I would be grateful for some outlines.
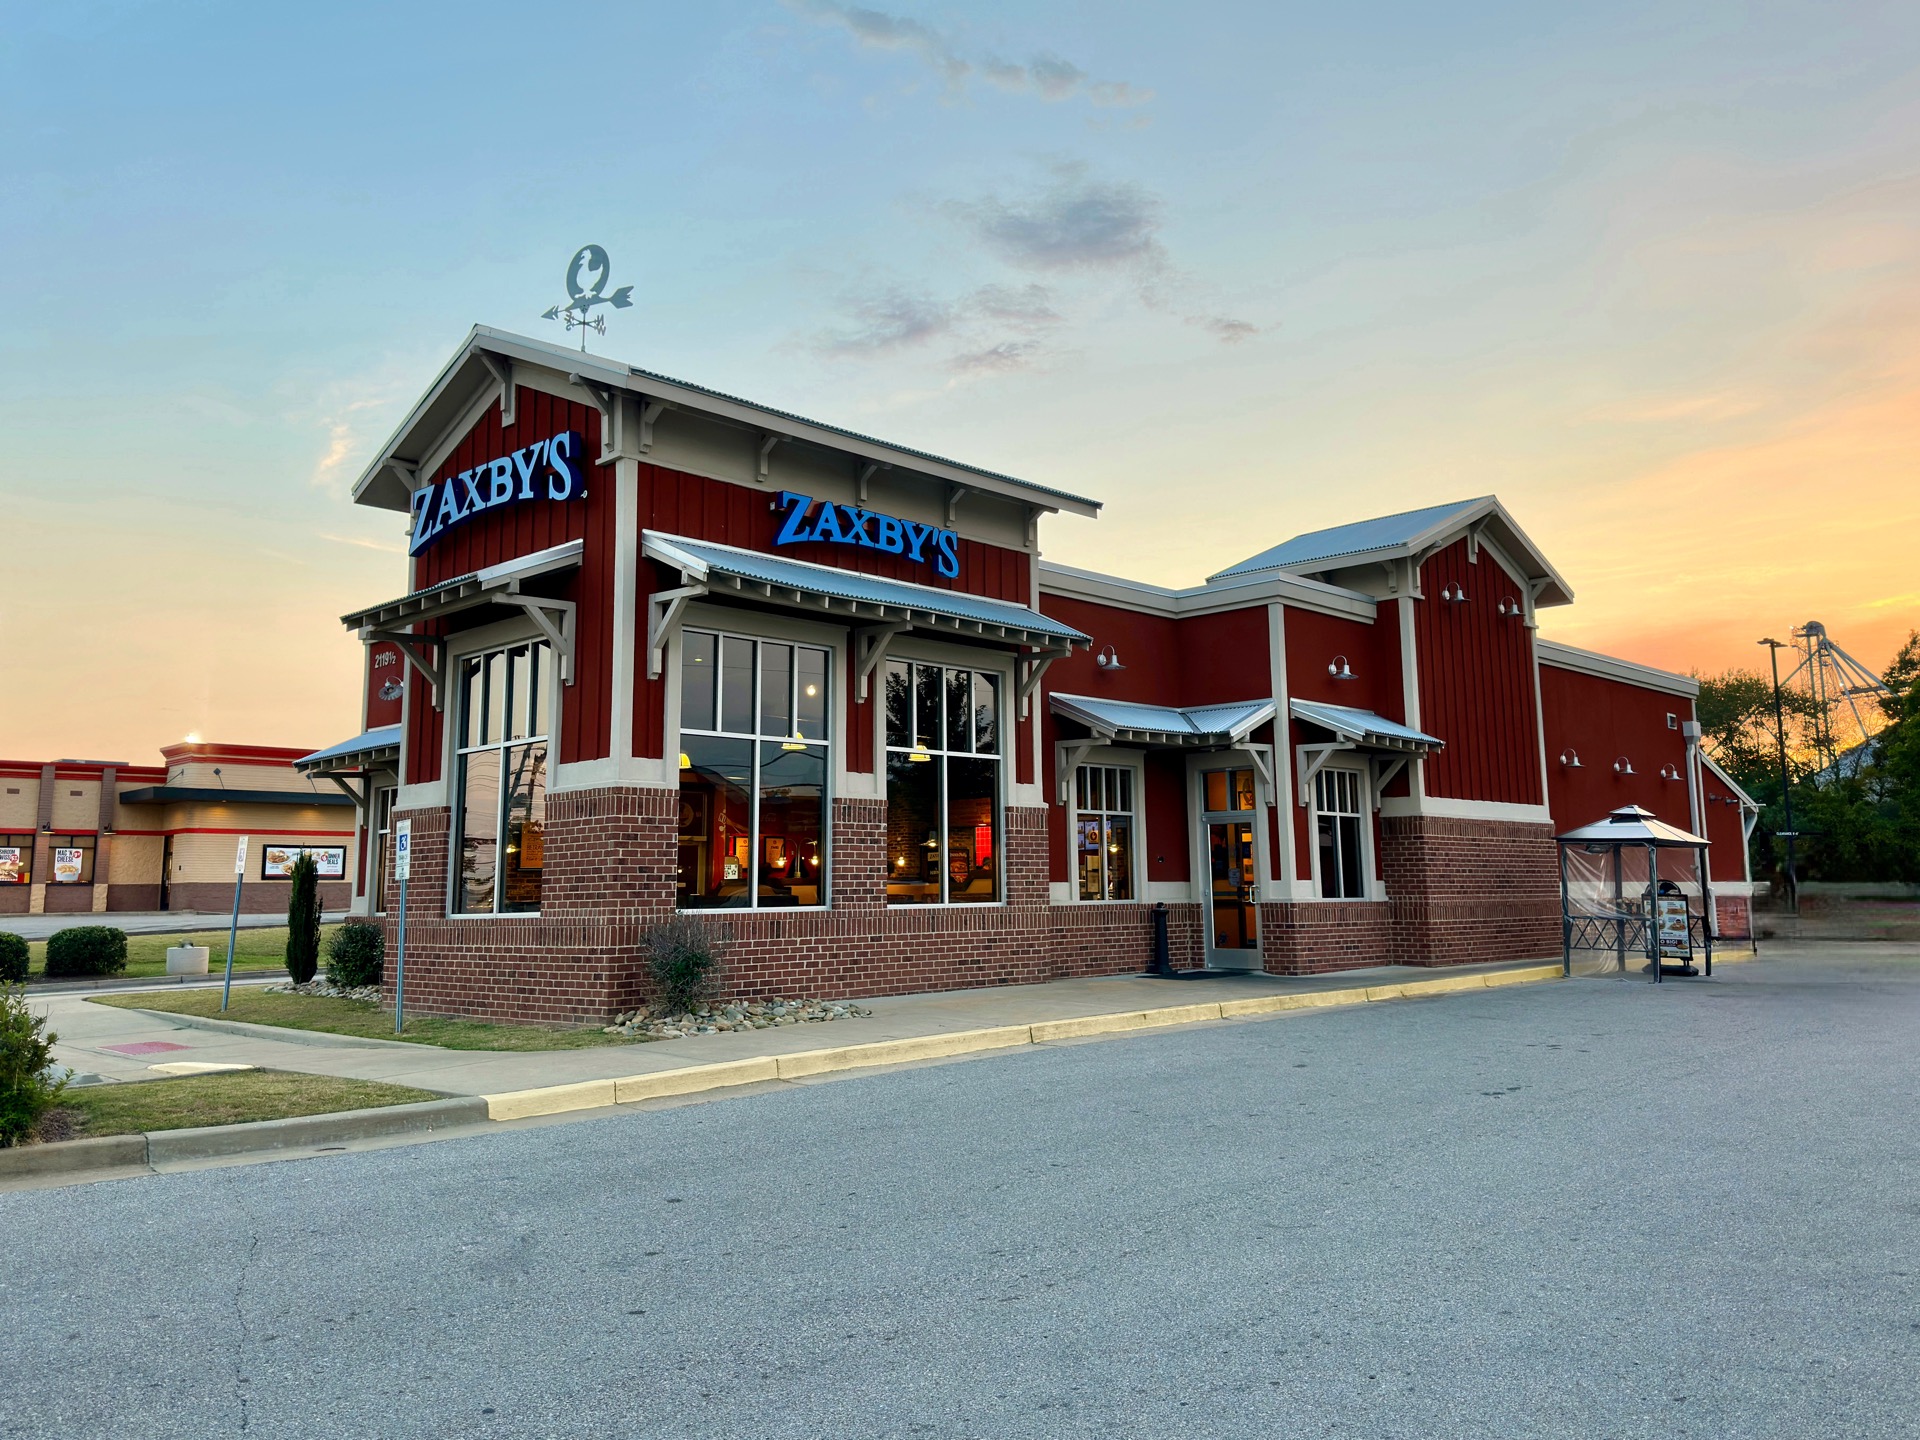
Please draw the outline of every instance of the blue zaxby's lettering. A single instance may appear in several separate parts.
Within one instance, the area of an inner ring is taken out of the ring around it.
[[[776,545],[816,542],[863,546],[887,553],[903,555],[915,563],[931,563],[938,574],[950,578],[958,577],[957,532],[829,501],[815,505],[812,496],[784,490],[776,496],[776,507],[786,512],[774,541]]]
[[[581,464],[584,443],[580,431],[566,431],[423,487],[412,498],[413,519],[409,555],[418,555],[447,531],[487,511],[532,500],[569,501],[586,496]]]

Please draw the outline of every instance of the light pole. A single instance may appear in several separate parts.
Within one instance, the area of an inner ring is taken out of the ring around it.
[[[1785,645],[1771,637],[1756,642],[1770,649],[1778,760],[1782,785],[1786,827],[1781,833],[1786,842],[1785,860],[1788,895],[1792,914],[1798,915],[1798,903],[1795,842],[1797,838],[1792,812],[1788,766],[1784,734],[1784,714],[1778,672],[1777,651]]]

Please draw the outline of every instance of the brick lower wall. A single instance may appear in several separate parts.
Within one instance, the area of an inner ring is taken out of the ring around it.
[[[1728,940],[1750,940],[1753,935],[1752,898],[1745,894],[1730,896],[1716,892],[1714,897],[1719,937]]]
[[[724,990],[731,995],[837,998],[943,990],[1142,971],[1152,964],[1153,907],[1139,904],[1051,904],[1045,808],[1009,807],[1003,814],[1004,901],[991,906],[888,906],[885,893],[886,808],[879,800],[839,799],[832,803],[830,908],[713,911],[708,919],[728,935]],[[413,871],[407,905],[406,998],[411,1011],[557,1024],[594,1023],[649,999],[650,985],[637,951],[644,926],[674,913],[678,793],[650,787],[605,787],[549,797],[541,914],[450,919],[447,914],[450,814],[446,809],[413,810]],[[1433,965],[1556,955],[1559,947],[1557,874],[1548,827],[1424,818],[1386,821],[1382,855],[1391,901],[1262,904],[1262,962],[1271,973],[1304,974],[1397,962]],[[1203,906],[1185,902],[1168,907],[1172,961],[1183,969],[1204,961]],[[390,1003],[395,976],[390,962],[385,993]],[[392,956],[394,919],[386,920]]]
[[[1400,964],[1437,965],[1521,960],[1557,956],[1561,951],[1558,861],[1550,825],[1424,816],[1385,817],[1381,825],[1381,862],[1392,918],[1392,948]]]
[[[233,884],[228,882],[176,882],[169,887],[168,908],[170,912],[229,913],[233,907]],[[285,914],[289,898],[289,883],[282,881],[244,881],[240,909],[243,914]],[[318,887],[323,912],[346,911],[351,901],[351,881],[321,881]],[[152,888],[156,909],[158,901],[158,886]],[[110,887],[110,895],[122,887]],[[110,898],[109,908],[122,908],[113,905]]]

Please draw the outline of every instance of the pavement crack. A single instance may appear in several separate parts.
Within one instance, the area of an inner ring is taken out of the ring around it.
[[[244,1298],[251,1268],[259,1249],[260,1237],[252,1218],[248,1216],[249,1225],[247,1247],[242,1257],[234,1287],[233,1308],[236,1325],[236,1335],[232,1356],[233,1394],[239,1411],[238,1430],[247,1431],[250,1423],[250,1409],[246,1387],[251,1382],[243,1373],[244,1357],[249,1336],[249,1329],[244,1303]]]

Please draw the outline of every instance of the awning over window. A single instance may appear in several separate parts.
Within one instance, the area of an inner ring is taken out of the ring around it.
[[[1075,721],[1105,740],[1156,747],[1218,748],[1244,742],[1253,730],[1273,719],[1276,710],[1271,699],[1216,705],[1179,708],[1056,693],[1047,697],[1054,713]]]
[[[216,786],[161,785],[128,790],[117,796],[119,803],[129,805],[195,803],[222,805],[279,805],[296,807],[333,806],[348,803],[342,796],[310,791],[232,789]]]
[[[1444,741],[1369,711],[1355,708],[1295,699],[1288,702],[1292,717],[1328,730],[1355,748],[1411,752],[1423,754],[1444,748]]]
[[[401,725],[392,725],[368,730],[359,735],[308,755],[294,762],[295,769],[306,775],[356,774],[397,768],[401,741]]]
[[[531,619],[553,648],[562,681],[571,685],[576,603],[525,591],[526,583],[578,569],[584,548],[583,541],[574,540],[467,574],[342,617],[342,623],[366,643],[385,641],[395,644],[430,683],[434,708],[440,708],[445,684],[445,646],[439,637],[414,633],[407,627],[484,606],[497,605],[518,609]]]

